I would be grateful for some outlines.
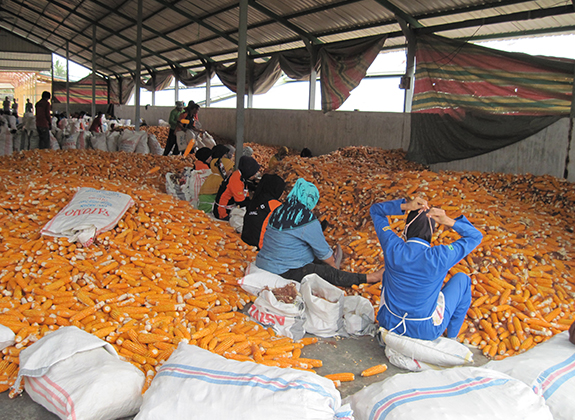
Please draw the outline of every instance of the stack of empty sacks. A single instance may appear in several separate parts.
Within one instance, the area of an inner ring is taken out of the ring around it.
[[[102,127],[103,131],[99,133],[93,133],[88,130],[91,124],[91,117],[85,117],[81,119],[71,118],[63,118],[58,123],[57,118],[53,118],[50,134],[50,143],[49,148],[53,150],[90,149],[113,152],[122,151],[129,153],[154,154],[159,155],[163,154],[163,149],[155,136],[144,131],[137,132],[130,130],[113,131],[108,129],[108,124],[104,122]],[[23,117],[17,131],[11,130],[8,125],[0,129],[0,155],[6,155],[23,150],[30,150],[39,148],[39,138],[36,126],[34,113],[26,113]]]

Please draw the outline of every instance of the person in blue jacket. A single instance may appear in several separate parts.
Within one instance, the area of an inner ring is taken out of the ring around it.
[[[383,251],[385,262],[385,270],[383,274],[381,304],[377,317],[380,326],[397,334],[424,340],[435,340],[447,329],[447,337],[452,338],[456,337],[462,325],[471,302],[471,280],[465,273],[457,273],[443,286],[444,280],[449,270],[481,243],[482,235],[463,215],[454,220],[448,217],[442,209],[428,207],[428,203],[423,198],[416,198],[410,202],[403,199],[373,204],[370,210],[375,229]],[[430,244],[436,222],[453,229],[461,235],[460,239],[449,245],[430,246]],[[405,211],[409,212],[401,240],[390,228],[387,216],[402,215]]]
[[[355,284],[380,282],[383,270],[366,274],[347,272],[338,269],[334,253],[328,244],[322,231],[321,224],[312,211],[319,200],[319,191],[314,184],[303,179],[299,178],[288,195],[285,202],[272,212],[264,235],[262,247],[257,256],[255,262],[257,267],[279,275],[285,278],[300,282],[308,274],[315,273],[328,282],[337,286],[349,287]]]

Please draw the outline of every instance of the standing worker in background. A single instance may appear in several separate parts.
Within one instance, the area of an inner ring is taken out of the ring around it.
[[[96,117],[94,119],[89,129],[90,132],[96,133],[100,133],[102,130],[102,118],[103,114],[102,112],[98,112]]]
[[[463,215],[453,220],[446,215],[444,210],[437,208],[429,209],[427,201],[419,197],[406,203],[405,198],[371,205],[370,213],[385,258],[385,269],[382,280],[381,304],[377,317],[380,326],[391,332],[422,340],[435,340],[447,329],[447,338],[456,338],[471,303],[471,280],[465,273],[454,274],[444,287],[443,283],[448,271],[481,243],[482,235]],[[436,222],[454,229],[462,238],[448,245],[430,246]],[[405,241],[397,236],[389,226],[388,216],[404,214],[405,211],[409,211],[402,236]]]
[[[18,118],[18,103],[15,97],[12,104],[12,112],[15,117]]]
[[[174,155],[180,154],[180,152],[176,141],[175,130],[178,124],[179,119],[180,115],[184,112],[184,101],[176,101],[176,107],[170,113],[168,122],[169,122],[170,127],[165,149],[162,156],[167,156],[174,148]]]
[[[50,145],[50,135],[49,131],[51,126],[51,105],[49,101],[52,95],[47,91],[43,91],[42,94],[42,99],[36,103],[36,124],[39,136],[39,149],[48,149]]]
[[[5,114],[10,112],[10,100],[8,96],[6,96],[4,101],[3,102],[3,110]]]
[[[34,108],[32,103],[31,103],[29,98],[27,98],[27,101],[25,105],[25,113],[32,113],[34,112]]]

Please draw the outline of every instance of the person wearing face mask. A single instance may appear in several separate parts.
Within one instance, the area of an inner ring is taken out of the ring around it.
[[[446,330],[448,338],[456,338],[471,303],[471,280],[465,273],[457,273],[443,286],[444,280],[449,270],[477,247],[481,243],[482,235],[463,215],[454,220],[447,216],[444,210],[437,208],[429,209],[428,204],[424,199],[418,197],[410,201],[403,199],[373,204],[370,210],[371,216],[385,259],[385,270],[383,274],[381,304],[377,317],[380,326],[397,334],[424,340],[435,340]],[[431,241],[436,222],[448,228],[452,228],[462,237],[451,244],[431,246]],[[408,211],[405,228],[401,239],[390,228],[387,216],[401,215]]]

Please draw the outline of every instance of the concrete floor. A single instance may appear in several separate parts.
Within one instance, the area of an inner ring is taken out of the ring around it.
[[[353,372],[356,377],[354,381],[342,383],[339,389],[342,399],[375,382],[381,381],[398,373],[406,373],[406,371],[395,367],[388,363],[383,350],[378,344],[376,339],[371,337],[351,338],[344,338],[335,337],[322,339],[316,344],[305,347],[301,357],[323,359],[323,366],[317,369],[317,373],[321,375],[343,372]],[[32,401],[26,393],[12,401],[8,397],[8,391],[0,394],[0,420],[57,420],[58,417]],[[367,368],[380,363],[387,363],[389,369],[381,374],[366,378],[360,376],[361,371]],[[476,367],[484,364],[488,361],[478,350],[473,349]],[[134,418],[132,417],[123,419],[126,420]]]

